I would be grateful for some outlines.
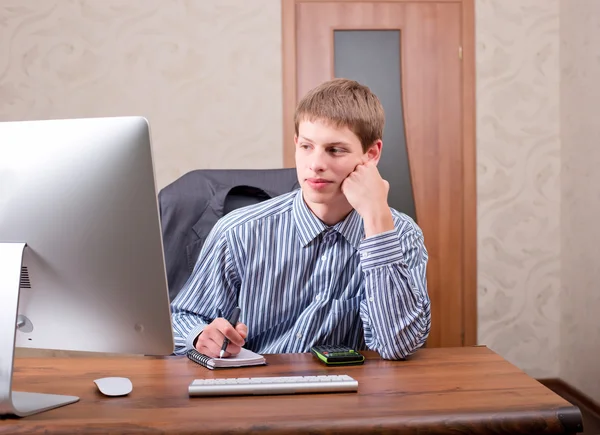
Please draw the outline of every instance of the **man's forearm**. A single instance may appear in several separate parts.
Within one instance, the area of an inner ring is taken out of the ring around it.
[[[369,319],[369,326],[365,328],[365,341],[368,347],[378,352],[383,358],[395,360],[404,358],[413,353],[424,344],[429,334],[431,317],[429,300],[424,298],[415,298],[413,294],[397,296],[395,288],[389,292],[376,298],[372,296],[367,296],[366,309],[362,315]]]
[[[431,320],[430,303],[426,286],[426,274],[427,254],[422,243],[422,233],[409,229],[400,238],[396,230],[382,233],[361,242],[361,266],[364,272],[365,286],[365,302],[361,310],[361,314],[365,328],[365,340],[368,347],[379,352],[385,359],[403,359],[423,345],[429,333]]]

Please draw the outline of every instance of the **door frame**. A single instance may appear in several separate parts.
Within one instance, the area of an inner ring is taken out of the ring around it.
[[[385,0],[385,2],[422,3],[460,3],[462,11],[462,71],[463,141],[462,145],[463,157],[463,257],[462,267],[464,288],[462,294],[463,346],[477,345],[477,260],[476,171],[476,114],[475,91],[475,0]],[[282,14],[282,52],[283,94],[283,167],[294,167],[294,123],[293,118],[297,102],[296,73],[296,6],[301,3],[350,3],[354,2],[371,3],[378,3],[378,0],[281,0]]]

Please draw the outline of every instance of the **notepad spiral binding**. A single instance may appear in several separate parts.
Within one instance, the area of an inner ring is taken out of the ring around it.
[[[190,349],[187,353],[187,357],[191,360],[205,367],[208,367],[208,363],[211,359],[211,358],[205,355],[200,353],[195,349]]]

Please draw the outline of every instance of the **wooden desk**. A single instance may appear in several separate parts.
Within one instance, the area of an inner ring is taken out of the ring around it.
[[[307,354],[267,355],[268,366],[210,371],[182,357],[150,358],[85,358],[57,359],[17,358],[13,389],[17,390],[80,396],[81,400],[77,403],[25,418],[0,421],[0,433],[134,433],[282,433],[295,432],[361,434],[371,432],[418,433],[495,433],[542,434],[574,433],[581,430],[582,418],[578,409],[485,347],[469,347],[446,349],[422,349],[407,361],[383,361],[375,353],[367,352],[368,360],[361,366],[328,368]],[[245,377],[283,375],[313,375],[346,373],[359,381],[359,393],[239,397],[188,398],[187,386],[195,378]],[[92,380],[108,376],[127,376],[135,387],[128,397],[108,398],[98,393]]]

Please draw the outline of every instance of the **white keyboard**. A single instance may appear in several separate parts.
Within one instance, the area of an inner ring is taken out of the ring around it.
[[[350,376],[344,375],[321,375],[317,376],[296,376],[274,377],[235,378],[217,379],[196,379],[189,386],[189,396],[258,395],[294,394],[305,393],[323,393],[356,392],[358,388],[358,382]]]

